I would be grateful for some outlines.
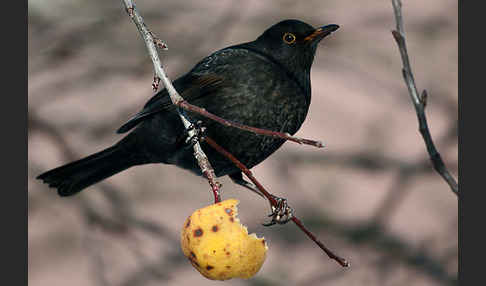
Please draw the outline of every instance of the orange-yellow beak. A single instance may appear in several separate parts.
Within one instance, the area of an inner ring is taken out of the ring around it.
[[[319,41],[330,34],[335,31],[339,28],[339,26],[335,24],[329,24],[331,25],[326,25],[319,28],[318,28],[309,35],[304,38],[304,42],[311,43],[309,42]]]

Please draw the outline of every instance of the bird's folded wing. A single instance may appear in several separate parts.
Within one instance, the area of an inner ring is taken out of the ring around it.
[[[173,84],[174,86],[184,99],[190,102],[202,97],[209,95],[221,87],[223,83],[223,77],[213,74],[198,75],[190,74],[177,79]],[[147,102],[142,111],[141,111],[132,117],[116,131],[119,133],[124,133],[130,130],[144,120],[159,112],[165,112],[176,109],[172,103],[166,89],[164,89],[155,95]]]

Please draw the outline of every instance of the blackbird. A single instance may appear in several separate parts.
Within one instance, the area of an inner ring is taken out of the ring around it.
[[[339,28],[336,24],[327,25],[317,28],[298,20],[284,20],[268,28],[256,40],[228,47],[215,52],[202,60],[187,73],[174,81],[173,85],[185,100],[223,118],[250,126],[293,134],[297,132],[306,118],[311,99],[310,71],[318,44],[322,39]],[[139,112],[118,129],[117,133],[131,132],[111,147],[79,160],[64,165],[41,174],[37,178],[57,189],[60,196],[70,196],[96,183],[133,166],[152,163],[172,164],[191,171],[201,177],[202,173],[193,154],[192,148],[188,148],[186,141],[187,133],[177,113],[176,107],[172,104],[165,88],[152,97]],[[278,149],[286,141],[279,138],[257,135],[250,132],[223,125],[193,113],[186,113],[192,123],[201,122],[205,129],[205,134],[231,153],[249,168],[257,165]],[[244,180],[240,171],[235,165],[203,141],[201,145],[218,177],[228,175],[236,183],[253,189],[250,183]]]

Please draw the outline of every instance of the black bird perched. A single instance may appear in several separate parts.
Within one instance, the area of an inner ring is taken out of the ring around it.
[[[334,24],[324,26],[317,29],[299,20],[284,20],[270,27],[254,41],[228,47],[214,53],[200,61],[191,71],[175,80],[172,84],[185,100],[223,118],[250,126],[295,134],[306,118],[311,98],[310,71],[318,43],[325,37],[340,27]],[[132,129],[134,130],[111,147],[89,156],[43,173],[37,177],[58,190],[59,196],[70,196],[98,182],[135,165],[154,163],[173,164],[202,176],[201,171],[191,149],[185,143],[186,131],[165,89],[151,98],[140,112],[127,121],[117,132],[124,133]],[[260,163],[279,148],[286,141],[279,138],[268,137],[225,126],[198,115],[188,114],[192,122],[202,121],[202,125],[206,128],[206,134],[250,168]],[[234,182],[252,189],[252,185],[244,180],[240,171],[233,163],[202,141],[201,145],[214,169],[216,176],[229,175]]]

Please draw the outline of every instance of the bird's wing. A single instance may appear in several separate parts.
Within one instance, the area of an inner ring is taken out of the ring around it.
[[[223,77],[213,74],[197,75],[193,74],[189,74],[174,81],[173,85],[183,98],[189,102],[209,94],[220,88],[223,83]],[[165,112],[175,108],[171,101],[166,88],[155,95],[147,102],[142,110],[131,118],[117,130],[117,133],[124,133],[130,130],[144,120],[148,118],[152,115],[159,112]]]

